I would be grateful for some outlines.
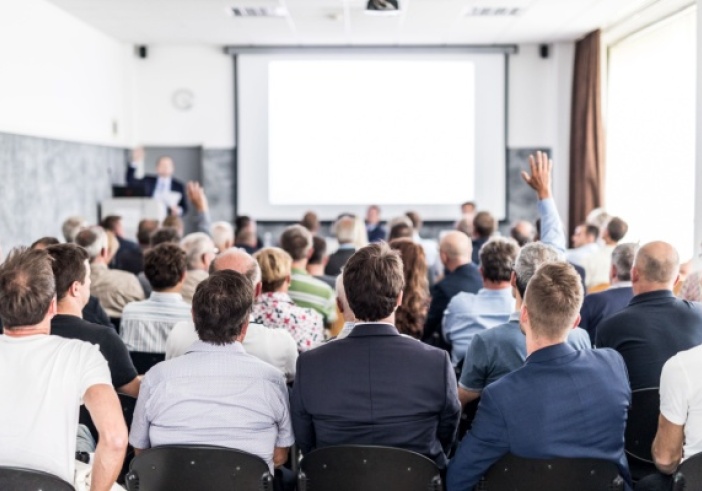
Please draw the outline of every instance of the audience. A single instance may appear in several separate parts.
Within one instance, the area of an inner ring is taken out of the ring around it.
[[[598,250],[583,261],[583,265],[586,275],[586,285],[589,289],[600,285],[609,283],[612,261],[612,254],[616,246],[626,234],[628,230],[628,226],[626,222],[620,218],[614,216],[603,229],[602,234],[603,245]]]
[[[481,211],[476,214],[473,220],[472,255],[472,260],[474,264],[479,265],[480,258],[479,253],[482,246],[490,239],[497,229],[497,224],[495,219],[488,211]]]
[[[183,237],[184,233],[184,225],[183,221],[181,217],[176,215],[169,215],[162,221],[161,226],[163,228],[172,228],[176,230],[178,239],[179,241]]]
[[[106,491],[111,489],[123,464],[127,441],[127,432],[118,398],[113,387],[108,365],[96,346],[79,340],[50,335],[52,318],[57,313],[56,284],[48,252],[39,250],[13,250],[0,267],[0,317],[4,326],[4,335],[0,336],[0,371],[3,375],[0,417],[3,423],[0,427],[0,463],[4,466],[34,469],[52,474],[73,485],[76,465],[75,456],[77,438],[79,406],[84,403],[98,431],[99,439],[92,461],[91,491]]]
[[[688,275],[682,285],[679,295],[681,299],[696,302],[702,302],[702,271],[694,271]]]
[[[343,216],[338,219],[334,226],[334,233],[339,245],[337,250],[330,255],[324,271],[326,275],[335,277],[339,275],[346,262],[355,252],[354,242],[355,219],[348,216]]]
[[[455,229],[460,232],[471,238],[473,237],[473,217],[462,217],[456,224]]]
[[[402,302],[395,312],[395,326],[400,333],[419,339],[422,338],[424,324],[426,319],[429,303],[427,272],[427,266],[423,248],[408,238],[394,239],[389,243],[390,248],[399,252],[403,264],[404,284]]]
[[[349,335],[355,325],[356,319],[355,315],[350,309],[343,286],[343,270],[342,274],[338,275],[335,281],[336,283],[335,288],[337,299],[337,306],[339,311],[342,315],[344,320],[344,324],[341,330],[333,340],[343,339]]]
[[[137,235],[137,241],[140,248],[143,254],[150,246],[151,237],[154,232],[159,228],[159,223],[157,220],[149,219],[144,219],[139,222],[138,226]]]
[[[402,262],[397,251],[393,251],[385,244],[371,244],[357,251],[349,260],[343,272],[343,285],[350,308],[358,320],[348,336],[299,355],[296,380],[291,397],[291,412],[296,443],[304,455],[317,448],[347,444],[387,445],[415,451],[432,459],[443,469],[447,464],[446,454],[453,443],[460,414],[453,369],[445,352],[400,335],[394,324],[394,313],[401,304],[404,279]]]
[[[370,242],[368,238],[368,235],[364,220],[358,216],[353,216],[355,225],[354,230],[354,239],[353,244],[356,250],[369,244]]]
[[[36,241],[31,244],[30,249],[34,249],[43,250],[50,246],[60,244],[60,241],[54,237],[47,236],[36,240]]]
[[[164,243],[179,244],[181,240],[182,235],[176,227],[170,226],[164,226],[157,229],[151,234],[150,239],[150,247],[152,248]]]
[[[497,237],[484,244],[480,252],[480,266],[479,270],[483,280],[483,287],[476,293],[460,292],[451,299],[445,311],[442,328],[444,340],[451,345],[451,357],[454,365],[458,365],[469,347],[474,334],[507,322],[510,314],[514,311],[515,300],[512,295],[511,278],[512,267],[518,252],[518,247],[512,239],[505,239]]]
[[[247,253],[252,254],[259,250],[262,246],[257,236],[257,226],[254,220],[247,216],[238,216],[235,221],[235,246],[244,249]]]
[[[584,268],[586,260],[592,255],[598,251],[599,247],[597,241],[599,234],[599,229],[596,225],[582,224],[576,227],[571,239],[573,248],[566,251],[566,257],[569,262],[575,264]]]
[[[620,355],[612,350],[575,350],[565,342],[567,335],[577,323],[583,294],[579,276],[571,266],[563,263],[542,265],[528,283],[520,316],[520,324],[525,334],[527,358],[524,367],[506,375],[483,389],[477,414],[470,431],[461,443],[449,467],[447,475],[447,491],[471,490],[491,465],[508,453],[527,458],[541,458],[574,457],[606,460],[617,465],[621,475],[630,486],[631,481],[624,449],[624,434],[631,395],[625,366]]]
[[[104,230],[108,231],[113,233],[119,243],[119,247],[111,263],[111,268],[127,271],[137,275],[143,271],[143,253],[138,244],[125,238],[122,221],[122,217],[115,215],[111,215],[104,218],[100,224]]]
[[[524,220],[517,220],[512,226],[510,230],[510,235],[517,243],[521,247],[535,240],[536,231],[532,223],[528,221]]]
[[[317,236],[313,236],[313,252],[308,261],[306,269],[309,274],[315,278],[322,281],[331,287],[335,289],[336,280],[336,276],[325,275],[325,268],[330,257],[326,254],[327,246],[326,240]]]
[[[289,294],[289,290],[291,283],[291,274],[292,260],[286,252],[278,248],[265,248],[257,252],[254,256],[261,270],[262,284],[261,291],[254,303],[252,316],[253,322],[258,323],[270,328],[282,328],[289,332],[296,342],[300,352],[306,351],[318,345],[323,339],[323,320],[319,313],[309,308],[300,307],[294,302]]]
[[[69,243],[74,241],[76,236],[82,229],[87,227],[88,225],[86,221],[83,217],[77,216],[73,216],[68,218],[63,222],[62,227],[62,233],[66,242]]]
[[[212,224],[211,229],[211,234],[214,245],[219,251],[225,251],[234,246],[234,231],[233,227],[229,222],[223,221],[219,221]]]
[[[405,221],[400,221],[390,225],[390,231],[386,240],[390,241],[401,238],[413,238],[413,230],[411,225],[409,222],[409,218]]]
[[[420,244],[424,251],[426,264],[428,269],[428,278],[431,285],[435,284],[442,272],[437,241],[433,239],[426,239],[421,237],[419,233],[423,224],[421,217],[416,211],[410,211],[405,214],[411,221],[413,231],[412,240],[416,243]]]
[[[372,243],[386,240],[386,231],[382,225],[380,215],[381,211],[378,205],[372,205],[367,208],[365,223],[367,232],[368,241]]]
[[[175,244],[164,243],[152,248],[145,254],[145,276],[153,287],[153,291],[148,299],[128,304],[124,309],[121,324],[121,336],[130,351],[154,353],[165,353],[166,341],[174,325],[180,321],[188,321],[191,317],[190,307],[183,299],[181,294],[186,272],[186,253]]]
[[[314,237],[320,232],[320,226],[319,219],[316,213],[311,211],[307,211],[304,215],[300,223],[303,227],[307,228]]]
[[[182,240],[180,246],[185,250],[187,268],[185,279],[181,293],[184,301],[190,304],[194,295],[197,285],[207,277],[211,262],[216,257],[217,249],[213,241],[208,235],[202,232],[197,232],[186,235]]]
[[[468,201],[461,204],[461,214],[464,216],[470,215],[474,215],[476,213],[477,209],[476,203],[472,201]]]

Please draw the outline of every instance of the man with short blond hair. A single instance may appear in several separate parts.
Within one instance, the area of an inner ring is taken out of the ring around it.
[[[184,284],[181,292],[184,301],[191,304],[197,285],[207,277],[211,262],[216,257],[217,249],[211,237],[202,232],[195,232],[185,236],[180,243],[186,254],[187,270]]]
[[[234,246],[234,229],[231,223],[224,221],[218,221],[212,224],[211,229],[212,239],[217,249],[223,252]]]

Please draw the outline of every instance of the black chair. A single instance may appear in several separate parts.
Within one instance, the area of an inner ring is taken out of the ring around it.
[[[346,445],[327,447],[315,450],[304,456],[301,462],[298,477],[298,491],[305,491],[442,491],[442,482],[439,469],[431,459],[417,453],[402,449],[378,446]]]
[[[137,370],[138,374],[142,375],[146,373],[149,369],[158,363],[165,360],[165,353],[158,353],[138,352],[134,351],[129,353],[132,361],[134,365]]]
[[[0,490],[25,491],[74,491],[74,487],[70,484],[58,477],[54,475],[40,471],[21,468],[8,467],[0,466]]]
[[[653,388],[639,389],[632,391],[632,402],[629,410],[625,435],[625,448],[632,478],[636,481],[656,471],[651,452],[651,447],[657,431],[660,406],[659,388]]]
[[[614,463],[595,459],[568,459],[564,458],[550,459],[527,459],[508,454],[490,468],[476,488],[479,491],[605,491],[624,490],[624,480],[620,477],[618,468]]]
[[[702,453],[699,453],[685,460],[678,469],[675,475],[674,482],[674,491],[702,491]]]
[[[273,478],[265,461],[259,457],[236,449],[212,446],[185,445],[155,447],[147,450],[133,459],[125,481],[129,491],[245,491],[254,490],[271,491],[273,487]]]

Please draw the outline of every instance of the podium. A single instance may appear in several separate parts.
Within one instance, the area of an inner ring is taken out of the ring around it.
[[[144,219],[153,219],[162,222],[166,215],[166,210],[163,204],[159,201],[152,198],[124,197],[120,198],[113,198],[102,201],[99,214],[101,221],[105,216],[116,215],[121,216],[125,237],[134,238],[136,237],[139,222]]]

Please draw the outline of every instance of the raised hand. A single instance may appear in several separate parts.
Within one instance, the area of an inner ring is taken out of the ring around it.
[[[553,164],[552,160],[550,160],[545,152],[537,151],[536,154],[529,157],[529,162],[531,174],[524,171],[521,172],[521,176],[528,185],[537,192],[537,196],[541,200],[552,197],[551,184],[551,175]]]

